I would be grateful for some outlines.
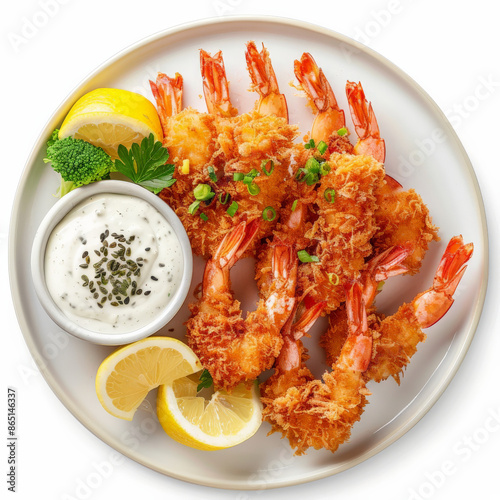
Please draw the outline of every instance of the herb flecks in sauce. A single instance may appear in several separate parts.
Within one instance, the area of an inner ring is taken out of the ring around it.
[[[110,234],[106,228],[100,235],[100,249],[93,252],[99,257],[103,256],[99,261],[93,264],[94,272],[94,279],[97,286],[90,290],[98,306],[102,308],[105,301],[114,299],[112,306],[126,305],[130,303],[130,297],[141,294],[142,290],[137,288],[136,278],[141,277],[141,269],[147,260],[140,256],[135,259],[133,258],[131,245],[135,240],[135,235],[131,235],[127,238],[122,234],[114,232]],[[82,255],[84,263],[79,266],[87,268],[91,261],[87,250]],[[82,286],[87,287],[91,283],[87,275],[81,275]],[[116,249],[109,258],[109,248]],[[152,248],[146,246],[145,251],[149,252]],[[151,276],[151,280],[158,281],[155,276]],[[108,242],[109,236],[116,241]],[[144,295],[148,295],[152,292],[148,290]]]

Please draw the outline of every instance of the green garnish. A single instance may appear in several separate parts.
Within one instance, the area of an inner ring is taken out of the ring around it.
[[[227,210],[227,213],[232,217],[234,216],[237,211],[239,207],[238,203],[235,201],[233,201]]]
[[[244,175],[243,179],[242,179],[245,184],[249,184],[253,182],[256,177],[260,175],[258,171],[254,168],[249,173]]]
[[[256,183],[252,182],[247,184],[247,188],[249,193],[254,196],[260,193],[260,188]]]
[[[173,177],[174,169],[174,165],[165,163],[169,157],[168,149],[163,147],[161,141],[156,141],[153,134],[151,134],[143,139],[140,145],[136,143],[132,144],[129,150],[122,144],[118,146],[118,153],[119,159],[115,160],[114,166],[114,170],[121,173],[126,176],[134,182],[157,194],[163,189],[169,187],[177,181]]]
[[[208,170],[208,174],[211,181],[212,180],[215,184],[218,180],[216,173],[215,175],[215,170],[213,166],[209,166],[207,170]]]
[[[199,184],[194,188],[193,193],[194,195],[196,200],[203,201],[207,201],[212,199],[215,195],[215,194],[212,190],[211,186],[207,184]]]
[[[265,208],[262,213],[262,218],[266,221],[273,221],[276,217],[276,213],[275,209],[271,206],[269,206]]]
[[[205,213],[201,213],[200,216],[201,219],[206,222],[207,221],[210,219],[208,217]]]
[[[233,174],[233,180],[236,181],[242,181],[244,179],[245,175],[244,173],[240,172],[236,172],[234,173]]]
[[[293,205],[292,203],[291,210],[292,212],[295,211],[295,210],[297,206],[298,200],[296,200],[298,199],[294,200]]]
[[[322,158],[318,159],[314,157],[309,157],[304,166],[304,167],[299,168],[296,174],[295,179],[299,182],[305,182],[309,186],[316,184],[320,179],[320,177],[329,173],[331,169],[330,165]]]
[[[188,213],[192,215],[194,215],[198,209],[201,203],[201,201],[199,200],[195,200],[188,208]]]
[[[269,176],[273,173],[274,169],[274,161],[270,159],[266,160],[263,160],[261,164],[261,168],[266,175]],[[266,167],[269,162],[270,164],[269,170],[266,169]]]
[[[219,202],[223,205],[225,205],[228,201],[230,197],[229,193],[225,193],[225,196],[223,200],[222,197],[222,193],[219,193],[218,198]]]
[[[337,133],[339,136],[343,136],[347,134],[348,132],[347,128],[345,127],[343,127],[337,131]]]
[[[315,146],[315,141],[311,138],[304,146],[305,149],[313,149],[317,146]]]
[[[326,162],[322,162],[320,165],[320,173],[323,177],[323,175],[327,175],[331,170],[331,169],[330,165]]]
[[[205,201],[207,205],[212,199],[215,195],[215,194],[212,190],[210,185],[206,184],[199,184],[194,188],[193,192],[195,200],[188,208],[188,214],[194,215],[198,209],[202,201]]]
[[[339,284],[340,280],[339,276],[337,274],[333,273],[328,273],[328,279],[331,284],[335,286],[336,286]]]
[[[325,200],[329,203],[334,203],[335,201],[335,197],[336,193],[335,189],[331,188],[327,188],[324,192],[324,196]]]
[[[197,392],[201,391],[204,388],[208,388],[213,384],[213,380],[211,375],[207,369],[204,369],[201,374],[199,379],[199,383],[197,387]]]
[[[300,261],[304,263],[317,262],[319,262],[319,258],[316,256],[312,256],[305,250],[301,250],[297,252],[297,255]]]
[[[321,155],[323,155],[325,153],[328,148],[328,146],[326,142],[322,141],[320,141],[317,146],[316,148],[320,154]]]
[[[113,162],[110,156],[101,148],[95,146],[83,140],[70,137],[62,139],[58,138],[58,131],[56,128],[47,144],[47,157],[44,162],[50,162],[53,169],[61,175],[61,183],[58,190],[58,195],[61,197],[78,187],[104,179],[109,178],[109,174],[113,167]]]

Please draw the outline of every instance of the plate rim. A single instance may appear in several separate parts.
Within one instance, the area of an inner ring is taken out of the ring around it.
[[[52,391],[67,410],[85,427],[104,443],[136,462],[164,475],[198,485],[224,489],[243,490],[262,490],[297,485],[332,476],[351,468],[374,456],[398,440],[419,422],[437,402],[453,379],[461,365],[475,336],[484,306],[488,283],[489,257],[489,240],[484,202],[476,174],[469,157],[458,135],[442,110],[424,89],[411,77],[394,63],[373,49],[345,35],[328,28],[292,18],[267,15],[235,15],[222,17],[211,17],[176,25],[149,35],[129,45],[99,65],[77,84],[60,103],[43,127],[29,154],[16,189],[9,225],[8,244],[8,259],[9,281],[15,314],[28,349],[42,375]],[[462,345],[453,364],[442,377],[438,388],[430,394],[413,416],[394,432],[376,446],[356,457],[337,465],[336,470],[324,470],[311,473],[305,478],[278,480],[272,484],[246,483],[229,479],[211,481],[177,473],[168,472],[136,456],[113,437],[100,435],[98,425],[80,415],[76,404],[67,398],[59,383],[42,362],[32,334],[29,330],[25,313],[21,305],[21,297],[17,274],[14,243],[17,239],[18,215],[21,196],[27,183],[29,171],[38,153],[45,143],[47,135],[60,121],[65,111],[94,77],[121,59],[150,44],[179,33],[215,25],[231,25],[245,23],[275,24],[290,28],[296,28],[318,34],[353,47],[386,67],[404,81],[421,96],[441,119],[441,123],[460,154],[471,177],[478,204],[482,225],[484,256],[482,279],[476,304],[470,322],[469,330],[466,340]]]

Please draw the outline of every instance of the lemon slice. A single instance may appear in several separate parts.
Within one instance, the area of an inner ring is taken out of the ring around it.
[[[168,384],[179,378],[195,373],[201,369],[201,365],[197,357],[189,347],[177,339],[165,337],[151,337],[126,346],[119,349],[106,358],[101,364],[96,375],[96,390],[98,398],[104,408],[112,415],[127,420],[131,420],[136,410],[151,389],[155,388],[162,384]]]
[[[229,394],[221,390],[212,394],[211,398],[207,399],[198,393],[199,374],[184,377],[159,387],[157,398],[157,412],[160,423],[167,434],[175,440],[190,447],[202,450],[214,450],[232,447],[246,440],[256,433],[262,422],[262,409],[257,382],[250,385],[241,384]]]
[[[128,150],[133,142],[140,143],[144,137],[148,137],[152,132],[156,140],[162,141],[163,133],[156,109],[152,103],[142,95],[125,90],[106,88],[99,88],[84,95],[74,104],[62,124],[59,131],[59,138],[71,137],[84,140],[102,148],[114,158],[117,158],[118,145],[123,144]]]

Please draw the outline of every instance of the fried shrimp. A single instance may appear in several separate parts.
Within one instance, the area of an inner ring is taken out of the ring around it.
[[[171,188],[161,191],[161,198],[175,208],[181,207],[180,201],[193,192],[194,187],[199,183],[209,181],[207,166],[211,164],[216,150],[216,130],[213,116],[201,113],[191,108],[182,109],[183,77],[178,73],[172,78],[163,73],[158,73],[156,83],[150,81],[151,90],[154,95],[164,134],[164,146],[168,148],[170,154],[169,161],[174,163],[176,168],[175,173],[176,181]],[[189,163],[189,174],[183,174],[182,169],[184,160]]]
[[[432,287],[416,296],[410,303],[402,305],[394,315],[387,317],[373,310],[369,317],[369,324],[373,331],[373,353],[369,368],[365,373],[367,380],[374,379],[377,383],[391,376],[399,383],[404,370],[417,350],[417,345],[425,340],[426,336],[422,330],[431,326],[441,319],[447,312],[454,302],[453,295],[467,267],[467,262],[471,258],[473,250],[473,244],[464,244],[462,236],[455,236],[449,242],[441,260],[435,275]],[[327,358],[333,362],[339,353],[339,345],[348,334],[347,330],[345,312],[341,309],[331,314],[329,331],[323,336],[322,345],[327,352]],[[366,284],[363,291],[367,291]]]
[[[437,233],[437,227],[433,224],[427,207],[420,196],[413,189],[403,190],[402,186],[394,179],[386,174],[384,185],[380,186],[376,193],[378,207],[375,212],[375,218],[378,229],[372,241],[376,253],[382,252],[395,245],[400,245],[410,241],[414,249],[405,262],[410,274],[414,274],[418,272],[430,242],[439,240]],[[355,154],[367,154],[372,156],[382,163],[385,162],[386,151],[385,142],[380,136],[379,126],[371,104],[366,98],[361,83],[346,82],[346,92],[352,118],[358,137],[358,141],[354,147]]]
[[[254,254],[257,240],[269,234],[277,220],[263,211],[268,210],[270,215],[279,212],[286,191],[279,188],[292,177],[289,170],[293,142],[297,134],[297,127],[289,125],[283,115],[287,114],[285,97],[280,94],[267,50],[260,52],[249,42],[246,61],[256,61],[249,68],[258,88],[260,97],[258,111],[237,115],[238,111],[231,103],[223,58],[220,51],[213,56],[200,49],[200,64],[205,100],[209,113],[201,113],[191,108],[182,110],[182,78],[178,73],[174,79],[160,73],[156,82],[151,84],[165,135],[165,142],[176,165],[176,185],[161,192],[159,196],[174,209],[186,229],[195,254],[208,258],[213,255],[224,236],[241,221],[261,220],[259,234],[247,253]],[[202,183],[209,192],[209,197],[198,204],[194,191]],[[183,168],[187,161],[188,169]]]
[[[318,261],[300,265],[298,283],[300,293],[310,289],[309,296],[317,302],[324,300],[328,302],[327,311],[335,310],[344,300],[345,296],[342,285],[350,280],[357,279],[365,265],[365,259],[371,255],[372,249],[371,241],[377,229],[373,216],[376,209],[375,190],[383,182],[384,172],[382,165],[369,156],[342,155],[335,153],[330,158],[331,172],[321,177],[316,194],[317,218],[305,236],[309,239],[311,248]]]
[[[247,223],[242,222],[226,235],[213,257],[206,264],[203,280],[202,296],[198,303],[191,305],[192,316],[186,324],[188,344],[198,356],[203,365],[211,374],[216,387],[230,390],[242,381],[253,380],[263,371],[271,367],[283,344],[283,340],[280,331],[293,309],[294,300],[289,297],[288,286],[295,287],[290,271],[293,262],[281,262],[279,254],[275,260],[278,279],[274,281],[266,300],[259,300],[256,310],[243,319],[239,302],[232,297],[229,270],[243,254],[258,232],[258,222]],[[280,272],[287,272],[290,278],[286,279],[281,276]]]
[[[288,439],[296,455],[302,455],[310,446],[317,449],[324,448],[334,452],[339,446],[350,438],[352,426],[359,420],[367,402],[366,396],[370,394],[365,385],[364,372],[367,368],[371,357],[372,345],[371,334],[367,327],[366,314],[359,284],[354,284],[347,292],[346,302],[349,320],[349,333],[337,361],[333,366],[331,372],[326,372],[321,379],[310,380],[311,374],[302,365],[303,350],[290,342],[291,348],[284,351],[283,360],[280,353],[279,366],[276,377],[264,386],[262,400],[264,404],[263,416],[272,426],[272,432],[279,432]]]
[[[260,220],[261,224],[254,244],[248,249],[248,253],[254,254],[257,241],[270,234],[276,222],[276,215],[279,211],[286,194],[282,184],[291,181],[292,177],[289,171],[293,142],[297,135],[297,127],[288,124],[283,115],[287,115],[286,101],[279,91],[267,50],[264,47],[261,53],[249,42],[246,56],[249,68],[252,80],[257,83],[260,97],[257,104],[257,111],[236,115],[230,103],[227,80],[221,54],[212,57],[207,51],[200,51],[202,73],[207,108],[218,115],[215,121],[217,132],[217,149],[214,156],[214,162],[221,165],[213,189],[217,195],[214,199],[213,207],[216,211],[216,228],[212,227],[206,237],[209,241],[202,254],[212,253],[223,236],[236,224],[243,220],[249,221]],[[226,211],[231,204],[236,211],[229,216]],[[220,200],[227,200],[227,205],[221,205]],[[266,70],[256,73],[264,65]],[[210,208],[205,212],[210,219]]]

